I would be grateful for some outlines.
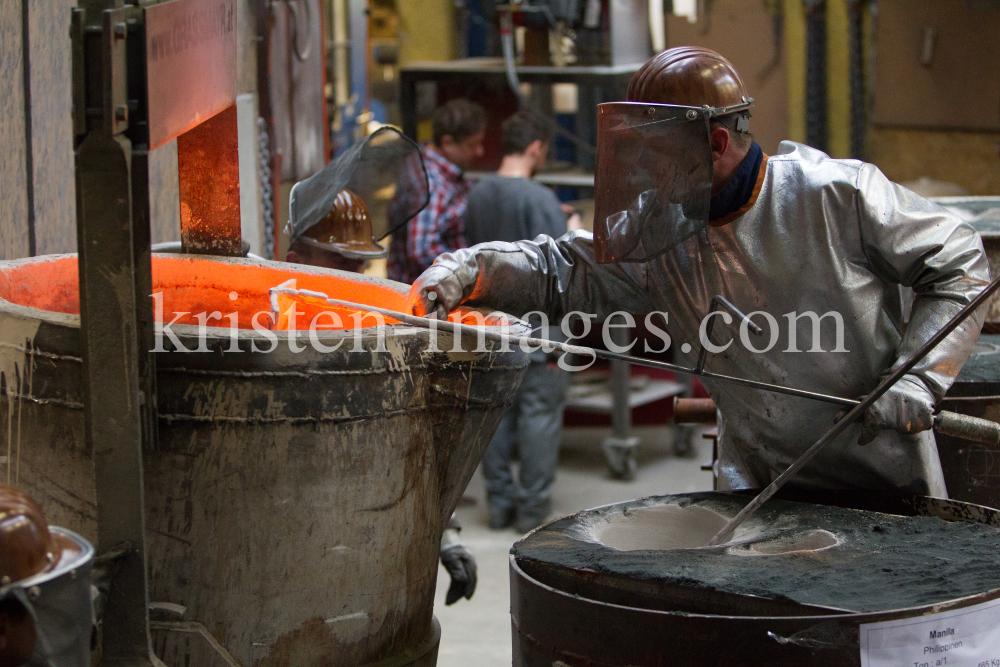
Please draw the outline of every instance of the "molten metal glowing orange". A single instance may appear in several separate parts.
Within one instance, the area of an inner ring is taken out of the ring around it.
[[[152,260],[153,291],[163,294],[163,319],[170,322],[178,313],[177,324],[199,325],[195,315],[205,312],[238,313],[238,326],[242,329],[253,329],[252,319],[258,312],[271,313],[269,289],[291,279],[295,278],[299,289],[325,293],[333,298],[409,313],[409,302],[405,291],[398,291],[391,286],[359,275],[319,269],[303,269],[295,265],[268,262],[252,263],[232,263],[209,257],[157,255]],[[0,297],[13,303],[42,310],[71,314],[79,314],[78,275],[77,260],[74,255],[57,255],[43,260],[0,270]],[[339,327],[330,326],[331,318],[325,317],[318,322],[318,329],[371,327],[380,324],[372,315],[344,308],[333,308],[320,301],[296,297],[296,328],[307,330],[314,317],[323,310],[337,312],[343,324]],[[476,319],[467,308],[457,310],[463,323],[476,324]],[[269,318],[261,316],[258,320],[261,325],[272,326]],[[219,326],[229,326],[223,319]],[[386,318],[387,325],[395,321]],[[497,324],[492,318],[487,323]],[[236,299],[229,297],[235,291]]]
[[[186,252],[214,255],[237,256],[242,255],[237,113],[235,104],[179,136],[177,143],[182,242]]]

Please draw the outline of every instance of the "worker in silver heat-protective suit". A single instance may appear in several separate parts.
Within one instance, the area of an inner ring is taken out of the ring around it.
[[[596,314],[599,322],[614,311],[669,313],[667,331],[680,360],[692,366],[701,347],[699,332],[716,294],[724,297],[763,327],[762,336],[740,335],[741,321],[716,312],[707,367],[715,372],[852,398],[866,394],[964,306],[990,279],[982,244],[974,230],[944,209],[888,181],[875,166],[854,160],[835,160],[810,147],[783,141],[777,156],[766,157],[748,134],[750,98],[730,62],[708,49],[680,47],[656,55],[637,72],[629,87],[629,101],[599,105],[594,234],[574,232],[557,239],[541,236],[530,242],[483,244],[441,257],[414,283],[411,293],[414,312],[442,314],[464,300],[517,314],[538,309],[556,318],[574,310]],[[934,404],[944,396],[977,340],[984,319],[981,311],[968,319],[868,410],[863,421],[850,427],[797,474],[792,483],[812,488],[893,490],[942,497],[947,493],[931,427]],[[766,486],[834,424],[837,405],[703,379],[721,414],[719,486],[722,490]],[[911,287],[915,295],[907,323],[899,286]]]

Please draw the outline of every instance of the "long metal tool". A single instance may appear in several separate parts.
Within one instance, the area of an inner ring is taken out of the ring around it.
[[[282,295],[293,297],[302,296],[324,301],[327,305],[380,314],[404,323],[425,328],[435,329],[442,328],[453,333],[481,336],[536,349],[549,346],[564,352],[611,360],[619,360],[634,365],[668,370],[694,376],[705,377],[758,389],[822,401],[848,407],[857,407],[861,401],[710,372],[703,369],[704,355],[695,369],[674,364],[582,346],[508,333],[448,320],[432,319],[373,306],[332,298],[324,293],[307,290],[299,290],[294,287],[294,279],[270,289],[271,307],[276,314],[280,311],[275,297]],[[1000,444],[1000,426],[988,420],[943,411],[935,415],[934,427],[936,431],[989,444]],[[745,315],[723,300],[726,306],[745,319]]]
[[[295,289],[286,282],[271,289],[272,308],[276,313],[278,309],[274,297],[280,294],[293,297],[297,295],[324,300],[330,305],[380,314],[411,325],[425,328],[442,329],[453,333],[483,336],[495,340],[505,340],[520,345],[535,348],[549,348],[572,354],[579,354],[606,360],[624,361],[634,365],[671,371],[698,377],[704,377],[758,389],[818,400],[849,407],[858,404],[857,400],[716,373],[699,368],[691,368],[671,363],[561,342],[491,330],[448,320],[432,319],[373,306],[332,298],[321,292]]]
[[[728,542],[737,528],[751,516],[793,476],[826,446],[863,415],[868,408],[920,362],[925,356],[974,312],[985,303],[1000,286],[1000,278],[996,278],[967,305],[958,312],[946,325],[922,345],[908,360],[889,375],[869,394],[848,412],[823,436],[784,471],[767,487],[723,527],[709,542],[707,546],[715,546]]]

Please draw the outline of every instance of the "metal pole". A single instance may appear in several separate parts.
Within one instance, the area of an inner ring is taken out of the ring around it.
[[[150,298],[139,285],[149,279],[149,267],[137,267],[137,261],[148,261],[148,227],[136,233],[132,175],[132,143],[125,135],[128,125],[126,46],[129,19],[138,19],[138,9],[122,7],[122,0],[85,0],[74,21],[75,56],[83,61],[74,65],[78,90],[75,99],[86,99],[85,133],[75,152],[80,301],[86,440],[94,452],[98,523],[98,548],[103,554],[121,545],[128,545],[115,571],[102,620],[104,665],[142,665],[161,664],[152,653],[149,627],[144,504],[143,445],[150,437],[146,412],[152,405],[147,374],[152,373],[150,362],[141,359],[150,350],[144,335],[152,321]],[[148,226],[145,214],[137,217]],[[100,68],[84,65],[100,62]]]
[[[631,414],[629,402],[630,386],[630,364],[623,360],[612,360],[610,364],[611,368],[610,386],[612,394],[612,429],[614,437],[623,439],[628,438],[631,427]],[[615,329],[612,333],[612,337],[617,345],[623,345],[627,340],[627,332],[623,329]]]
[[[628,480],[634,479],[637,469],[636,452],[640,441],[638,437],[630,436],[631,426],[630,383],[630,363],[623,359],[611,359],[611,375],[609,384],[612,400],[612,436],[604,440],[602,447],[612,476],[619,479]],[[617,345],[624,345],[628,339],[628,333],[624,328],[612,329],[612,337]]]
[[[456,334],[470,334],[532,347],[545,347],[573,354],[620,360],[623,363],[672,370],[692,376],[711,377],[725,382],[851,407],[859,405],[860,401],[719,374],[712,373],[629,355],[542,339],[491,331],[472,325],[426,318],[368,305],[330,298],[324,293],[290,287],[289,282],[270,289],[273,311],[278,312],[276,295],[301,296],[325,300],[328,305],[381,314],[412,325],[435,329],[442,327]],[[942,411],[935,416],[934,429],[939,432],[988,444],[1000,443],[1000,426],[988,420]],[[630,413],[627,418],[626,435],[630,425]],[[638,438],[627,438],[638,445]],[[620,337],[618,343],[624,342]]]

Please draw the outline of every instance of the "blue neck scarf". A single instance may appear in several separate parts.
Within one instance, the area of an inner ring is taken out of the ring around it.
[[[719,193],[712,197],[710,203],[709,220],[718,220],[738,210],[748,202],[752,194],[763,158],[763,152],[759,145],[754,141],[748,153],[731,179]]]

